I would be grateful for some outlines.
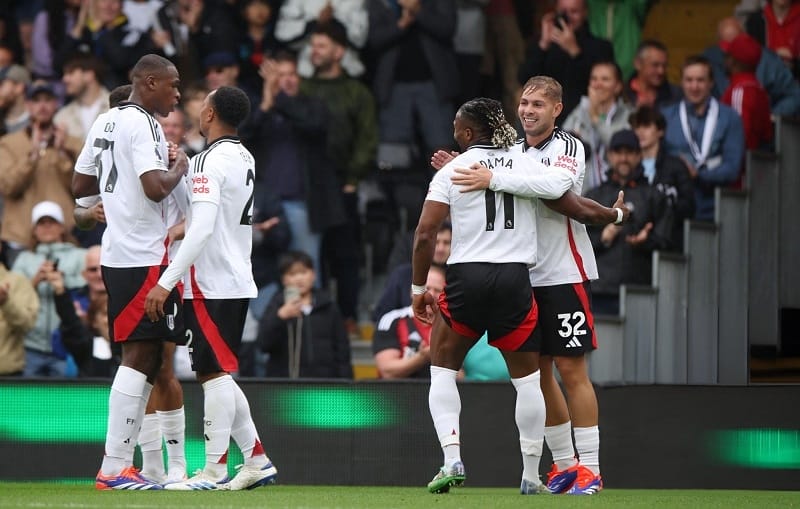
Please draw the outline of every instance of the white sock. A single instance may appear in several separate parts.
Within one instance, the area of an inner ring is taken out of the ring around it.
[[[258,436],[256,428],[251,415],[249,403],[240,387],[234,381],[235,403],[235,417],[231,431],[231,435],[243,454],[245,465],[249,466],[262,467],[266,465],[269,460],[266,455]]]
[[[551,452],[554,463],[559,471],[564,470],[576,464],[575,451],[572,440],[572,434],[571,421],[566,421],[568,422],[553,426],[545,427],[544,432],[546,443]]]
[[[104,456],[101,468],[102,475],[116,475],[132,464],[131,460],[141,422],[140,412],[143,395],[147,381],[145,374],[125,366],[120,366],[113,380],[109,397],[108,422]]]
[[[234,381],[229,374],[206,382],[202,384],[204,392],[204,430],[206,463],[204,468],[205,472],[219,481],[227,475],[227,456],[231,434],[231,428],[235,415],[235,400]]]
[[[429,406],[435,429],[444,453],[444,466],[449,467],[460,460],[460,432],[459,421],[461,406],[460,396],[456,384],[457,371],[437,366],[430,366],[431,382],[429,392]]]
[[[182,405],[180,408],[166,411],[157,411],[159,425],[165,441],[168,458],[168,479],[183,479],[186,475],[185,438],[185,415],[184,408]]]
[[[536,372],[521,378],[510,379],[517,392],[515,411],[515,418],[519,432],[519,438],[522,455],[523,465],[522,478],[531,481],[540,482],[539,469],[544,439],[544,427],[546,411],[544,399],[540,385],[540,372]]]
[[[162,436],[157,415],[153,413],[144,416],[141,428],[139,434],[139,443],[142,455],[142,471],[146,476],[151,476],[159,479],[166,474],[163,461],[162,444]]]
[[[599,448],[600,442],[599,431],[599,427],[595,425],[591,427],[574,428],[575,442],[577,451],[581,464],[587,467],[596,475],[600,475],[599,456]]]

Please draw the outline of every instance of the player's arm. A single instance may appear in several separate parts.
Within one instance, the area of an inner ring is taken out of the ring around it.
[[[532,161],[527,161],[526,164],[543,166],[537,170],[511,174],[499,172],[493,172],[483,165],[476,163],[469,168],[455,168],[455,173],[451,178],[453,184],[458,185],[460,193],[486,189],[508,193],[527,198],[559,199],[574,185],[574,175],[568,171],[549,171],[542,164]]]
[[[560,198],[556,200],[542,200],[549,208],[559,213],[585,224],[605,225],[611,223],[620,224],[628,219],[630,211],[626,206],[624,202],[624,192],[620,190],[616,201],[610,208],[606,207],[591,199],[576,194],[570,191]]]
[[[412,259],[412,305],[416,317],[425,323],[432,323],[433,314],[426,311],[427,307],[435,305],[432,295],[425,291],[427,276],[433,257],[437,235],[441,225],[449,214],[450,208],[448,203],[428,199],[424,203],[414,237]]]
[[[218,211],[218,203],[202,201],[192,203],[192,221],[174,258],[158,281],[157,285],[152,288],[146,297],[145,306],[145,312],[153,322],[164,316],[163,305],[169,293],[186,273],[205,247],[213,233]]]
[[[97,173],[97,164],[94,157],[93,150],[93,141],[92,134],[90,133],[75,163],[71,186],[72,193],[74,198],[78,199],[93,195],[100,195],[98,184]]]
[[[140,175],[140,179],[145,195],[152,201],[159,202],[166,198],[178,184],[186,173],[188,169],[188,158],[183,150],[178,150],[177,155],[167,171],[156,169],[146,172]]]
[[[103,205],[99,195],[76,199],[73,214],[76,226],[82,230],[88,230],[92,228],[99,222],[105,223],[105,218]]]

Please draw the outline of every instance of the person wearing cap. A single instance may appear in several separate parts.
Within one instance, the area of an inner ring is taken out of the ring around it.
[[[779,55],[769,48],[762,46],[761,56],[755,69],[755,74],[759,82],[764,88],[769,96],[771,113],[775,116],[789,116],[800,115],[800,84],[784,64]],[[714,44],[706,49],[702,54],[712,63],[714,85],[713,90],[714,97],[720,98],[729,85],[729,80],[724,67],[725,56],[719,44]],[[718,38],[720,42],[733,40],[736,36],[745,32],[740,22],[734,17],[722,18],[718,25]]]
[[[650,185],[641,164],[642,154],[639,139],[634,131],[626,129],[615,132],[609,143],[607,155],[609,162],[608,178],[605,182],[587,192],[586,196],[600,203],[613,203],[620,190],[624,190],[626,205],[633,212],[628,222],[620,225],[610,224],[603,226],[586,225],[595,254],[600,278],[592,283],[592,307],[595,314],[606,314],[617,315],[619,311],[619,288],[621,284],[640,284],[647,285],[651,284],[652,252],[669,248],[672,230],[673,211],[667,197],[656,188]]]
[[[9,134],[20,130],[27,126],[29,121],[29,114],[26,105],[26,88],[30,85],[31,79],[29,71],[25,67],[13,64],[0,70],[0,109],[3,113],[3,121],[0,125],[0,134]]]
[[[86,282],[82,274],[85,262],[85,250],[66,241],[68,233],[65,224],[65,215],[61,206],[53,201],[41,201],[33,207],[30,218],[34,245],[32,249],[24,251],[18,255],[12,267],[12,271],[27,277],[39,296],[40,306],[35,326],[25,336],[26,363],[24,372],[25,376],[65,376],[67,372],[66,359],[66,352],[57,332],[60,324],[54,300],[54,289],[64,287],[68,292],[85,287]]]
[[[25,361],[24,338],[26,334],[35,324],[39,306],[38,296],[27,278],[20,274],[8,270],[5,258],[5,244],[0,241],[0,376],[17,376],[23,373]]]
[[[25,129],[0,137],[0,189],[4,202],[4,210],[0,232],[0,238],[8,242],[12,251],[18,251],[31,245],[31,212],[35,204],[45,200],[53,201],[69,213],[64,224],[69,233],[75,223],[72,216],[73,199],[70,189],[74,161],[82,146],[82,140],[67,136],[64,130],[52,123],[58,104],[52,85],[45,81],[36,81],[28,87],[27,109],[31,122]]]
[[[222,86],[237,86],[239,71],[239,63],[234,53],[227,51],[216,51],[203,58],[203,64],[206,88],[211,92]]]
[[[725,53],[725,67],[730,79],[730,83],[720,99],[722,103],[731,106],[742,118],[746,146],[748,150],[767,149],[773,140],[773,128],[771,118],[769,97],[755,75],[755,70],[761,58],[762,49],[759,43],[747,34],[740,34],[730,41],[720,41],[720,47]]]
[[[684,159],[694,180],[696,207],[695,219],[703,221],[713,221],[715,205],[714,190],[718,187],[727,187],[737,182],[744,160],[744,132],[740,117],[732,108],[719,102],[711,93],[713,82],[710,62],[702,56],[692,55],[686,59],[682,67],[681,83],[683,98],[680,102],[668,106],[662,110],[666,123],[664,143],[668,153]]]

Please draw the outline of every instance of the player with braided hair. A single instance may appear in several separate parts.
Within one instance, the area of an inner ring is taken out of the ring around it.
[[[490,343],[499,349],[504,357],[517,395],[515,414],[523,460],[521,491],[525,495],[545,491],[538,474],[544,436],[545,404],[540,385],[539,362],[541,339],[537,326],[538,310],[527,276],[529,267],[537,260],[536,205],[539,198],[552,200],[564,197],[575,184],[572,172],[548,172],[543,164],[529,157],[515,144],[516,134],[503,116],[501,104],[493,99],[479,98],[467,102],[459,108],[454,121],[454,138],[463,151],[438,171],[431,183],[416,231],[413,252],[412,306],[417,319],[434,324],[430,339],[431,373],[429,404],[434,425],[444,453],[444,465],[428,485],[429,492],[442,493],[465,482],[465,469],[460,457],[459,413],[461,404],[456,384],[456,375],[468,351],[486,330]],[[438,226],[450,214],[452,226],[452,249],[446,268],[447,286],[436,303],[423,284],[431,261]],[[593,221],[613,221],[618,212],[577,196],[569,196],[575,213]],[[488,189],[459,185],[456,176],[472,166],[491,169],[491,179]],[[513,186],[515,194],[495,190]],[[442,319],[433,321],[437,307]]]

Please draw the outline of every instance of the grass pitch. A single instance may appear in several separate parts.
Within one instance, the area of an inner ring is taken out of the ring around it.
[[[449,494],[431,495],[424,488],[329,486],[271,486],[243,492],[152,492],[118,491],[98,492],[90,485],[71,485],[48,483],[0,483],[0,509],[36,508],[102,509],[198,508],[221,509],[272,509],[291,508],[340,509],[424,508],[447,509],[471,508],[490,509],[519,509],[524,507],[616,509],[623,508],[721,508],[800,508],[800,492],[711,490],[605,490],[598,495],[586,497],[541,495],[523,497],[514,488],[477,488],[465,487],[454,489]]]

